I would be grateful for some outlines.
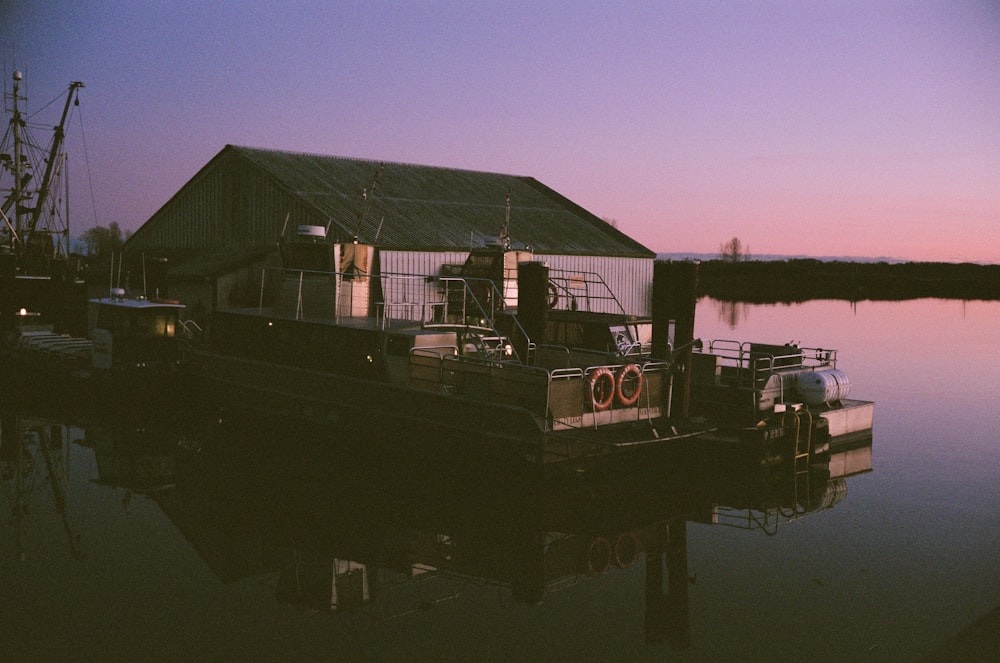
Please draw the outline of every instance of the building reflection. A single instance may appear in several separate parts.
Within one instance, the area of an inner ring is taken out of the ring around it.
[[[137,494],[155,502],[219,579],[226,582],[269,575],[276,599],[309,611],[361,611],[373,618],[398,617],[452,599],[471,584],[503,587],[516,601],[535,604],[571,586],[616,573],[643,573],[644,632],[648,641],[686,649],[691,641],[689,594],[696,589],[688,569],[688,534],[693,526],[737,527],[775,536],[786,523],[819,514],[846,499],[848,477],[872,470],[871,438],[855,440],[811,459],[807,472],[752,454],[722,456],[685,448],[541,476],[537,468],[491,465],[434,454],[431,441],[379,440],[262,425],[258,422],[209,422],[195,434],[139,424],[89,425],[85,430],[7,414],[2,420],[0,443],[5,488],[12,489],[19,555],[24,555],[20,530],[44,486],[63,521],[71,554],[79,554],[79,539],[66,510],[65,479],[68,453],[93,453],[97,475],[89,480],[122,494],[126,510]]]
[[[154,498],[223,580],[276,571],[276,598],[308,610],[363,610],[372,617],[400,616],[452,598],[464,582],[505,586],[517,602],[536,603],[569,586],[607,574],[644,570],[645,629],[648,640],[682,648],[690,643],[687,533],[691,523],[745,528],[773,535],[786,523],[830,509],[847,497],[846,477],[871,470],[871,438],[857,440],[813,459],[807,473],[748,454],[736,459],[684,450],[654,458],[645,456],[544,477],[522,468],[493,467],[436,458],[418,444],[403,451],[392,441],[347,442],[278,430],[262,436],[259,429],[238,425],[222,427],[178,476],[177,489]]]

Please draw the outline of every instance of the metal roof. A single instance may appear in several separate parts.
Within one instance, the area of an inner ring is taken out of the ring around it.
[[[411,250],[462,250],[497,239],[504,225],[508,191],[510,198],[510,235],[515,248],[531,247],[537,253],[642,257],[654,258],[656,254],[604,221],[533,178],[458,169],[376,161],[228,145],[212,161],[228,156],[241,156],[272,177],[276,185],[313,208],[330,222],[329,236],[349,241],[356,235],[360,241],[388,249]]]

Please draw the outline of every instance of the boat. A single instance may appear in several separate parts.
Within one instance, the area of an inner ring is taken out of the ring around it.
[[[61,116],[47,141],[36,140],[31,131],[32,125],[24,111],[26,100],[21,91],[22,73],[14,71],[12,92],[4,94],[10,116],[0,144],[0,332],[10,330],[22,309],[40,312],[60,330],[80,334],[86,330],[86,286],[78,274],[69,253],[69,222],[68,197],[60,193],[60,185],[65,179],[66,155],[64,151],[65,125],[83,82],[69,83]]]
[[[391,274],[378,271],[378,247],[356,243],[329,243],[322,226],[303,226],[280,243],[282,266],[262,273],[258,306],[216,311],[202,346],[187,349],[185,361],[193,383],[204,385],[206,402],[258,416],[290,418],[360,435],[397,433],[401,439],[412,439],[415,428],[425,431],[431,440],[465,451],[474,448],[550,467],[647,449],[696,438],[721,427],[714,419],[692,423],[685,406],[672,411],[678,395],[686,394],[687,357],[697,341],[681,339],[679,328],[693,329],[693,318],[683,324],[603,311],[592,300],[617,301],[598,274],[563,274],[501,243],[473,249],[464,264],[448,267],[435,274]],[[827,442],[824,421],[770,416],[752,435],[782,445],[794,438],[808,441],[807,455]],[[671,327],[676,345],[663,342],[657,325]]]
[[[596,312],[592,301],[614,297],[597,274],[563,274],[501,244],[473,248],[464,264],[446,267],[436,274],[391,274],[378,271],[378,247],[357,243],[329,243],[322,226],[303,226],[281,243],[282,266],[262,273],[258,306],[215,311],[203,344],[185,352],[186,369],[192,372],[191,383],[205,384],[207,401],[258,415],[288,417],[332,427],[368,431],[410,433],[418,426],[438,441],[492,450],[526,462],[546,464],[665,441],[681,435],[671,424],[672,356],[651,356],[652,321],[636,316]],[[562,297],[566,310],[552,310],[556,295]]]
[[[838,351],[834,349],[801,346],[797,343],[773,344],[720,339],[703,341],[691,355],[692,415],[727,421],[753,430],[761,420],[783,421],[795,429],[806,432],[819,421],[827,428],[829,436],[840,445],[852,439],[870,437],[873,424],[874,402],[850,398],[852,384],[849,375],[837,365]]]
[[[184,326],[178,315],[184,308],[179,302],[126,294],[124,289],[112,287],[106,297],[87,300],[87,286],[70,261],[68,197],[60,194],[60,182],[65,180],[64,128],[84,83],[70,82],[60,118],[46,147],[33,137],[24,108],[26,100],[21,91],[22,73],[14,71],[12,92],[5,95],[11,113],[0,151],[0,310],[0,376],[10,396],[70,399],[91,404],[110,396],[111,404],[161,396],[179,357],[178,332]],[[112,255],[111,272],[114,276],[115,263]]]
[[[4,334],[0,346],[0,364],[5,385],[12,396],[32,399],[57,397],[71,403],[84,403],[91,408],[103,406],[120,407],[130,404],[165,404],[176,399],[176,394],[181,392],[179,365],[182,355],[180,346],[188,323],[181,318],[185,306],[176,301],[142,296],[128,296],[123,288],[112,288],[107,296],[89,300],[89,316],[93,321],[89,336],[77,336],[58,331],[41,313],[23,308],[15,313],[12,328]]]

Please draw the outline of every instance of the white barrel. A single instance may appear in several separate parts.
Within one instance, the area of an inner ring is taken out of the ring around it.
[[[818,405],[841,400],[847,397],[850,391],[850,380],[844,372],[838,369],[827,369],[801,373],[796,376],[796,390],[805,404],[812,405]]]

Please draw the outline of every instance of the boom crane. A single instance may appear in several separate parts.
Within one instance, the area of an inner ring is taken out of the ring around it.
[[[55,329],[77,335],[86,335],[87,323],[86,283],[77,277],[75,265],[69,259],[69,224],[68,191],[64,197],[59,189],[66,170],[65,140],[71,105],[78,102],[78,91],[84,84],[78,81],[70,83],[58,124],[53,127],[50,140],[35,141],[31,134],[34,124],[26,112],[26,97],[22,90],[22,73],[16,70],[13,75],[13,93],[4,85],[4,112],[6,120],[0,143],[0,337],[26,323],[50,325]]]
[[[27,124],[20,107],[20,102],[24,100],[20,92],[21,72],[15,71],[13,75],[13,92],[6,97],[12,102],[9,127],[4,137],[4,143],[9,138],[12,144],[12,153],[4,151],[0,155],[0,165],[12,175],[11,188],[0,205],[0,214],[4,225],[0,225],[0,231],[4,231],[11,238],[7,248],[16,256],[19,263],[23,263],[27,250],[44,251],[44,238],[32,239],[37,230],[41,234],[40,222],[49,204],[52,191],[65,159],[61,152],[65,136],[65,126],[69,113],[70,106],[74,101],[78,104],[78,90],[85,85],[77,80],[70,83],[64,107],[58,124],[54,127],[52,140],[45,163],[44,175],[36,188],[28,188],[34,174],[31,153],[32,144],[27,135]],[[68,237],[68,227],[59,231]]]
[[[62,161],[60,153],[65,134],[64,129],[71,103],[75,100],[78,105],[78,89],[84,86],[83,82],[75,81],[70,83],[65,104],[59,123],[54,129],[54,135],[42,181],[38,189],[37,200],[27,227],[27,233],[29,237],[35,230],[43,212],[45,205],[50,194],[53,178],[53,173],[57,171],[55,164]]]

